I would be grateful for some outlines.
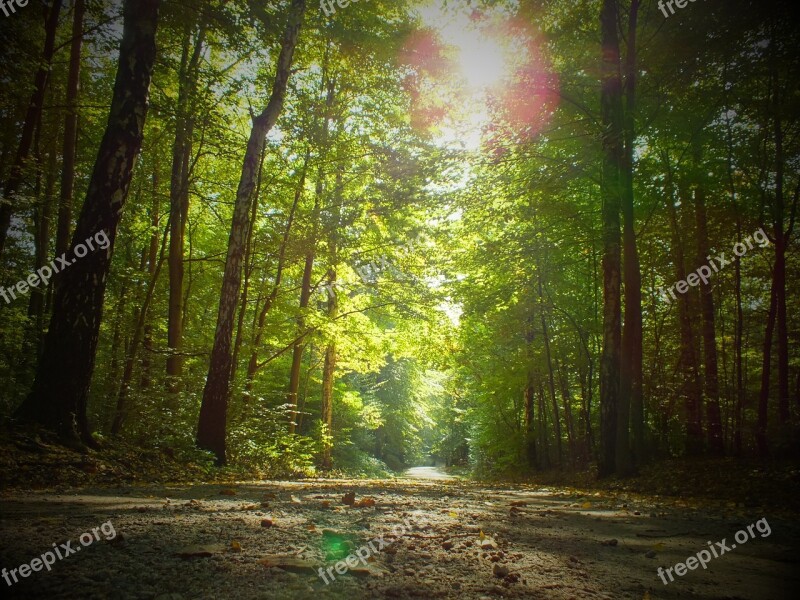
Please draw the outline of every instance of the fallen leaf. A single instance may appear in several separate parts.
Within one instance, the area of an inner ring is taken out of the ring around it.
[[[274,523],[273,523],[272,519],[266,518],[261,520],[261,527],[265,528],[269,528],[273,526]]]
[[[458,516],[456,512],[454,511],[450,511],[447,515],[453,518],[457,518]]]
[[[373,498],[366,497],[354,503],[353,506],[358,508],[371,507],[375,506],[376,502]]]
[[[581,506],[582,509],[588,509],[592,506],[590,502],[584,502]]]
[[[278,555],[272,555],[262,558],[257,562],[268,568],[280,568],[287,571],[302,573],[315,573],[315,564],[308,560],[296,558],[292,556]]]
[[[219,492],[219,495],[229,496],[233,496],[237,495],[237,494],[236,490],[230,489],[224,489]]]
[[[353,506],[355,503],[355,493],[353,492],[348,492],[346,493],[345,493],[342,499],[342,503],[346,505]]]
[[[291,498],[291,502],[294,504],[302,504],[302,500],[296,496],[292,495]]]
[[[238,553],[242,552],[242,548],[241,544],[237,541],[233,540],[230,545],[230,550],[233,552]]]

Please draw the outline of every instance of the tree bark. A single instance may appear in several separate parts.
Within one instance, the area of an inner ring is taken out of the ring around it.
[[[707,283],[701,280],[699,286],[702,320],[704,372],[704,392],[706,403],[706,412],[708,424],[707,434],[710,452],[719,455],[724,452],[719,397],[719,382],[717,344],[715,321],[715,306],[713,294],[713,285],[710,279]],[[708,233],[706,203],[706,190],[701,176],[694,189],[697,254],[697,264],[703,265],[707,263],[710,252]],[[699,145],[695,148],[695,171],[699,174],[701,167]]]
[[[122,215],[136,159],[141,147],[148,104],[148,94],[156,51],[155,38],[160,0],[126,0],[124,4],[124,24],[117,73],[107,126],[102,140],[84,204],[72,242],[72,248],[104,230],[110,246],[90,253],[60,273],[50,325],[32,391],[18,410],[18,415],[56,430],[63,439],[93,444],[86,414],[87,397],[95,362],[105,289],[119,221]]]
[[[253,126],[246,150],[236,197],[220,298],[216,330],[211,359],[200,411],[197,436],[197,447],[213,452],[219,465],[226,463],[226,424],[232,356],[231,349],[234,319],[241,281],[241,271],[245,242],[249,229],[249,210],[258,170],[260,157],[268,134],[274,125],[282,109],[291,72],[291,66],[305,8],[305,0],[293,0],[277,63],[276,75],[271,96],[268,105],[253,121]]]
[[[607,476],[615,472],[619,405],[620,397],[621,332],[621,238],[620,223],[621,195],[620,175],[623,158],[623,134],[619,43],[617,30],[619,13],[617,0],[604,0],[600,17],[602,49],[601,84],[602,138],[602,214],[604,250],[602,263],[604,300],[603,315],[603,347],[600,372],[601,402],[600,453],[598,463],[599,476]]]
[[[68,250],[72,220],[77,148],[78,114],[78,100],[80,89],[80,74],[83,31],[83,22],[85,11],[85,0],[75,0],[74,8],[69,68],[66,95],[66,113],[64,121],[63,158],[55,253],[59,256]]]
[[[635,137],[636,33],[638,18],[639,0],[632,0],[629,13],[628,38],[625,67],[624,160],[621,175],[624,187],[622,198],[623,232],[623,268],[625,307],[622,340],[620,398],[618,417],[616,449],[616,470],[620,475],[631,474],[635,463],[642,463],[644,456],[643,358],[641,273],[635,228],[633,174],[633,146]],[[632,436],[629,441],[628,428],[630,424]]]
[[[703,449],[702,412],[702,386],[695,347],[695,338],[692,326],[692,314],[687,293],[676,293],[680,334],[680,363],[683,381],[682,390],[686,411],[686,450],[689,455],[694,456],[700,454]],[[673,194],[674,184],[672,169],[665,154],[665,161],[667,165],[667,184],[668,188],[667,203],[667,211],[671,226],[675,268],[675,278],[677,282],[685,282],[687,278],[683,243],[680,236],[680,228]],[[687,192],[682,190],[681,206],[687,206]]]

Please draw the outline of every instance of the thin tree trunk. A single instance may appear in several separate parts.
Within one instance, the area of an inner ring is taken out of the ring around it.
[[[305,9],[305,0],[292,0],[288,21],[277,63],[276,75],[270,100],[264,111],[253,119],[253,126],[244,159],[235,203],[221,292],[215,337],[198,423],[197,446],[215,453],[218,465],[226,463],[226,424],[232,354],[231,349],[234,319],[241,281],[241,271],[245,242],[249,229],[249,210],[258,170],[260,157],[268,134],[274,125],[282,109],[291,72],[291,65]]]
[[[549,334],[546,317],[544,311],[543,291],[541,279],[541,275],[539,275],[538,280],[540,319],[542,329],[548,373],[548,382],[553,413],[554,434],[556,439],[557,461],[558,467],[561,468],[563,464],[562,441],[561,428],[559,412],[555,386],[555,380],[553,364],[551,353]]]
[[[151,216],[151,233],[149,245],[147,252],[146,267],[147,273],[152,277],[160,265],[159,252],[159,227],[160,215],[159,184],[158,161],[156,157],[152,179],[153,193]],[[141,362],[141,374],[140,385],[141,389],[147,389],[152,385],[151,363],[150,359],[153,348],[152,323],[151,315],[148,311],[144,324],[143,340],[142,344],[144,349]]]
[[[55,40],[62,0],[54,0],[48,12],[45,7],[45,41],[42,56],[42,63],[35,76],[33,93],[26,113],[21,136],[15,160],[3,190],[3,195],[0,199],[0,258],[3,254],[13,211],[13,204],[24,177],[25,164],[30,157],[35,131],[40,120],[55,49]]]
[[[758,404],[756,434],[756,440],[758,453],[761,458],[766,458],[768,454],[768,409],[771,374],[771,365],[773,338],[776,320],[777,306],[777,296],[774,277],[770,294],[770,303],[763,345],[761,385]]]
[[[686,410],[687,453],[692,456],[700,454],[703,448],[702,413],[702,387],[695,347],[695,340],[692,324],[691,308],[689,304],[689,297],[687,293],[677,293],[677,298],[681,345],[680,362],[683,378],[682,389]],[[674,253],[675,277],[677,282],[685,282],[687,278],[684,250],[673,193],[673,176],[668,157],[664,155],[668,173],[667,178],[668,193],[667,198],[667,209],[672,231],[672,245]],[[687,206],[685,190],[681,199],[682,206]]]
[[[73,247],[102,232],[109,238],[109,247],[91,252],[60,273],[50,325],[32,391],[18,410],[18,415],[54,429],[66,440],[78,440],[93,445],[87,417],[87,397],[95,362],[105,289],[119,221],[122,215],[135,163],[141,147],[147,108],[148,92],[156,53],[155,38],[160,0],[126,0],[124,4],[124,24],[117,73],[107,126],[72,243]]]
[[[623,269],[625,304],[624,322],[622,336],[621,375],[616,447],[616,471],[622,475],[630,474],[634,467],[634,463],[640,464],[644,457],[643,359],[641,271],[635,229],[633,175],[633,147],[635,135],[636,53],[636,33],[638,18],[639,0],[632,0],[629,15],[627,48],[625,66],[625,90],[626,102],[624,121],[624,161],[621,175],[624,186],[622,201],[624,258]],[[632,435],[630,441],[628,431],[630,424]]]
[[[124,370],[117,398],[117,405],[114,419],[111,430],[111,435],[116,436],[120,434],[123,425],[128,415],[128,397],[133,376],[138,351],[146,332],[146,325],[148,317],[149,308],[152,301],[155,288],[161,268],[165,251],[167,236],[170,226],[169,222],[162,238],[161,250],[159,258],[151,272],[144,300],[138,311],[137,319],[132,340],[128,348]]]
[[[180,391],[183,368],[182,344],[184,323],[184,258],[185,230],[188,217],[189,197],[190,160],[192,151],[193,123],[193,99],[197,83],[197,76],[205,35],[203,19],[192,50],[192,35],[195,21],[190,18],[185,27],[179,77],[175,138],[173,147],[170,189],[170,218],[171,226],[168,264],[169,268],[168,339],[169,354],[166,361],[167,389],[172,396]]]
[[[78,101],[80,89],[80,74],[83,33],[83,22],[85,10],[85,0],[75,0],[74,7],[69,69],[66,94],[66,113],[64,122],[63,158],[61,178],[61,184],[55,252],[58,257],[68,250],[71,230],[77,149],[78,112]]]
[[[702,321],[704,370],[704,390],[708,428],[707,432],[710,451],[715,454],[722,454],[724,450],[723,443],[721,416],[719,400],[719,382],[717,344],[715,321],[715,310],[712,280],[701,281],[699,285]],[[701,179],[694,190],[695,208],[695,216],[697,232],[697,264],[706,264],[710,253],[708,234],[705,187]],[[699,144],[695,150],[695,171],[699,174],[701,166]]]
[[[336,356],[336,341],[335,337],[329,340],[325,350],[322,387],[321,419],[323,427],[323,438],[322,467],[328,469],[332,468],[331,453],[333,445],[332,429],[333,401],[333,391],[335,382]],[[338,240],[338,232],[340,225],[343,196],[343,179],[341,165],[336,173],[336,194],[334,202],[333,219],[330,229],[330,257],[331,265],[328,271],[327,283],[328,299],[327,315],[331,322],[335,321],[338,315],[338,300],[335,288],[337,282]]]
[[[243,342],[243,336],[244,322],[247,309],[254,254],[253,243],[257,213],[261,191],[263,172],[263,166],[266,155],[265,147],[261,156],[255,194],[252,202],[250,219],[251,225],[248,235],[245,250],[244,265],[244,281],[233,349],[231,365],[231,392],[235,385],[236,375],[241,347]]]
[[[301,286],[300,307],[301,314],[298,320],[298,332],[302,332],[305,328],[305,322],[302,314],[308,306],[311,293],[311,281],[316,251],[317,237],[323,193],[324,193],[325,168],[323,162],[328,150],[328,136],[331,118],[331,108],[333,104],[335,92],[332,82],[327,80],[327,51],[322,68],[322,86],[324,90],[327,83],[327,94],[325,103],[320,141],[320,157],[321,161],[318,172],[315,193],[315,202],[312,217],[312,228],[311,239],[307,240],[307,249]],[[289,425],[289,433],[295,433],[297,425],[297,415],[298,393],[303,352],[306,343],[304,338],[295,343],[293,350],[292,362],[290,370],[289,386],[287,401],[293,408]]]
[[[47,263],[49,253],[51,234],[51,218],[54,201],[54,193],[57,174],[57,156],[55,151],[50,151],[49,162],[44,192],[39,199],[39,205],[35,212],[36,233],[35,238],[35,270],[37,271]],[[33,323],[37,356],[41,355],[44,331],[45,302],[47,293],[47,286],[43,285],[31,290],[28,313]]]
[[[601,381],[601,434],[598,470],[599,476],[606,476],[615,472],[620,391],[621,346],[621,233],[620,229],[621,189],[620,172],[623,159],[623,129],[619,43],[617,30],[619,13],[617,0],[604,0],[600,17],[602,47],[601,104],[603,130],[602,141],[603,152],[602,169],[602,216],[604,249],[602,265],[604,298],[603,319],[603,348],[600,373]]]
[[[267,298],[260,312],[253,337],[251,355],[248,363],[247,376],[245,387],[247,394],[252,391],[254,378],[258,368],[258,355],[267,316],[277,297],[281,286],[286,257],[286,252],[298,205],[304,189],[308,163],[311,153],[307,151],[299,182],[295,192],[293,203],[290,211],[278,255],[275,279],[270,294]]]

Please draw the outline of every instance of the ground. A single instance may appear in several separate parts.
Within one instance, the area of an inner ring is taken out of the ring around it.
[[[54,491],[16,490],[0,499],[3,568],[9,570],[42,555],[59,543],[80,550],[54,563],[49,571],[32,572],[10,587],[0,581],[6,598],[101,598],[179,600],[223,598],[242,600],[261,598],[554,598],[662,599],[677,598],[778,600],[795,597],[790,591],[800,585],[795,550],[800,533],[793,511],[748,507],[732,502],[701,503],[611,491],[588,491],[523,484],[489,485],[453,478],[434,468],[418,468],[395,480],[318,479],[292,482],[254,482],[233,484],[104,486]],[[657,573],[658,567],[669,568],[722,540],[731,550],[665,585]],[[346,555],[360,553],[366,561],[343,575]],[[734,534],[765,518],[734,550]]]

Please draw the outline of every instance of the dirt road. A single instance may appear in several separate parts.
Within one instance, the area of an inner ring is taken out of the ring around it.
[[[796,597],[789,591],[800,587],[797,552],[800,527],[789,515],[763,514],[763,509],[732,506],[696,506],[631,495],[586,494],[528,486],[490,487],[439,476],[435,470],[416,471],[419,478],[373,481],[330,480],[248,483],[233,486],[141,487],[78,490],[60,494],[26,493],[0,499],[3,568],[12,585],[0,580],[6,598],[101,598],[179,600],[207,599],[340,598],[438,598],[669,599],[676,598],[774,600]],[[729,551],[665,585],[656,570],[670,567],[724,539]],[[766,517],[769,536],[754,527],[748,541],[733,548],[735,533]],[[73,552],[43,569],[42,556],[64,544]],[[39,557],[38,570],[23,578],[18,567]]]

